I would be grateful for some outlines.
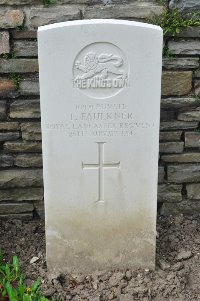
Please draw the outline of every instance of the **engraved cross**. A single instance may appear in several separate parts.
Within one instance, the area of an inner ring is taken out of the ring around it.
[[[98,163],[96,164],[86,164],[82,162],[82,169],[97,169],[98,171],[98,198],[97,202],[104,202],[104,169],[109,168],[119,168],[120,164],[120,162],[114,163],[104,163],[104,148],[105,142],[97,142],[98,148]]]

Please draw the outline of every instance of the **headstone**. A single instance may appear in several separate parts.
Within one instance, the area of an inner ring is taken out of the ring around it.
[[[105,20],[86,20],[61,23],[40,27],[38,32],[39,44],[40,81],[43,151],[47,255],[47,262],[50,273],[67,272],[90,272],[97,269],[128,268],[154,268],[155,256],[156,221],[159,125],[162,49],[162,30],[156,26],[129,21]]]

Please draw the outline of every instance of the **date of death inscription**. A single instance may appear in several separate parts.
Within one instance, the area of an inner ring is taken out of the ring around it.
[[[94,105],[75,105],[73,111],[69,112],[66,116],[63,121],[47,122],[44,125],[44,129],[47,130],[63,132],[66,136],[71,137],[102,137],[133,136],[137,129],[143,129],[154,128],[154,122],[148,122],[142,119],[138,121],[134,115],[134,113],[129,111],[125,104],[96,104]]]

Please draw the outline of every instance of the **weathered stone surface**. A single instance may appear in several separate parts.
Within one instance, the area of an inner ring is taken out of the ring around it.
[[[20,129],[19,124],[18,122],[0,122],[0,131],[11,131],[18,130]]]
[[[112,18],[119,19],[129,19],[133,18],[140,19],[149,18],[153,16],[154,15],[159,15],[161,14],[163,10],[163,6],[162,6],[158,4],[153,1],[131,1],[131,3],[124,5],[111,5],[113,4],[108,5],[104,5],[88,6],[85,11],[84,14],[84,18],[87,19],[91,19],[95,18],[100,19],[108,18],[108,19]]]
[[[178,35],[178,37],[189,38],[200,38],[200,28],[198,27],[187,27],[189,28],[182,29]]]
[[[42,169],[26,169],[22,170],[18,169],[10,169],[8,170],[1,170],[0,173],[0,187],[3,188],[31,187],[41,187],[43,183],[42,173]]]
[[[31,8],[30,13],[30,24],[33,28],[37,28],[39,26],[55,23],[60,22],[62,22],[70,20],[80,19],[81,15],[80,14],[80,9],[76,6],[72,5],[74,6],[55,6],[39,8]]]
[[[30,0],[0,0],[0,4],[11,5],[18,5],[29,4],[33,4],[31,5],[36,4],[41,4],[41,0],[32,0],[30,3]]]
[[[177,155],[176,154],[170,155],[164,155],[161,157],[162,161],[167,162],[184,163],[195,163],[200,162],[200,153],[186,153]]]
[[[42,167],[42,155],[40,154],[21,154],[17,155],[14,161],[14,165],[20,167]]]
[[[200,107],[199,107],[194,110],[186,112],[180,113],[178,115],[177,119],[181,121],[200,121]]]
[[[13,189],[1,189],[0,192],[0,201],[42,201],[43,199],[43,188],[15,188]]]
[[[163,183],[165,180],[165,171],[163,166],[159,166],[158,169],[158,181],[159,183]]]
[[[160,121],[166,121],[175,120],[176,118],[176,112],[174,111],[168,110],[164,110],[162,109],[160,113]]]
[[[200,183],[196,184],[188,184],[186,185],[187,195],[189,199],[198,200],[200,200]]]
[[[199,55],[200,53],[200,41],[198,40],[183,40],[181,41],[169,41],[168,43],[168,47],[170,51],[172,54],[181,55]]]
[[[194,77],[200,78],[200,69],[199,69],[197,70],[196,70],[194,74],[196,76]]]
[[[0,72],[3,73],[16,73],[14,72],[21,73],[32,73],[37,72],[39,71],[37,59],[1,59],[0,62]]]
[[[7,141],[16,140],[20,138],[20,133],[18,132],[0,132],[0,142],[5,141]]]
[[[174,165],[168,166],[168,182],[179,183],[196,182],[200,182],[200,163],[199,165],[195,164],[183,164],[179,165]]]
[[[179,132],[160,132],[160,141],[180,141],[181,139],[182,131],[177,131]]]
[[[9,53],[10,51],[9,36],[9,32],[7,31],[1,31],[0,34],[0,55],[3,54]]]
[[[162,82],[162,94],[163,96],[178,95],[184,95],[188,94],[191,90],[192,86],[192,71],[163,71]]]
[[[177,109],[185,107],[194,106],[198,104],[198,101],[193,97],[171,97],[169,98],[163,98],[161,101],[161,108],[164,109]]]
[[[200,202],[198,201],[181,201],[183,202],[175,203],[167,203],[167,202],[163,204],[161,209],[160,212],[161,215],[166,215],[164,216],[173,215],[180,215],[178,214],[190,215],[196,214],[200,213]]]
[[[195,80],[194,82],[195,94],[196,96],[200,97],[200,80]]]
[[[0,202],[0,210],[1,214],[19,213],[23,213],[33,211],[34,207],[33,208],[33,204],[29,203],[13,203],[1,204]]]
[[[15,85],[13,81],[8,79],[0,79],[0,97],[10,97],[15,90]]]
[[[40,203],[36,202],[33,204],[36,212],[41,219],[44,219],[45,217],[44,203],[42,202],[38,202]]]
[[[163,185],[158,185],[158,202],[178,202],[182,201],[182,196],[181,192],[182,188],[182,185],[177,185],[165,184],[161,184]]]
[[[14,28],[23,24],[24,16],[23,12],[21,10],[7,9],[2,9],[1,7],[0,16],[0,28]]]
[[[38,51],[37,45],[37,41],[15,41],[14,43],[13,50],[16,56],[19,57],[37,57]]]
[[[20,88],[19,90],[21,95],[39,95],[39,83],[38,79],[24,79],[20,84]]]
[[[13,38],[16,39],[37,39],[37,31],[33,31],[25,30],[21,31],[17,30],[12,30],[12,32],[11,33]]]
[[[189,147],[191,148],[196,147],[200,147],[200,132],[185,132],[185,147]]]
[[[42,148],[41,143],[37,142],[24,142],[19,141],[15,142],[5,142],[3,148],[5,152],[17,152],[15,153],[22,152],[26,153],[35,152],[41,152]]]
[[[9,214],[0,214],[0,220],[16,220],[14,219],[22,220],[26,221],[34,219],[33,218],[33,212],[28,212],[30,213],[25,213]]]
[[[40,105],[39,100],[17,100],[19,101],[14,101],[10,106],[10,118],[40,118]]]
[[[6,101],[0,101],[0,120],[6,120],[7,116],[6,114],[7,108]]]
[[[198,122],[191,122],[175,121],[168,121],[166,122],[161,122],[160,127],[161,130],[171,130],[188,129],[196,129],[198,126]]]
[[[199,0],[170,0],[169,6],[171,7],[169,8],[177,7],[180,12],[185,13],[196,12],[200,9],[200,5]]]
[[[184,146],[184,142],[161,142],[159,145],[159,152],[162,153],[182,153],[183,151]]]
[[[14,162],[14,160],[13,156],[9,155],[0,155],[0,167],[9,167],[13,166]]]
[[[168,70],[168,69],[172,70],[181,69],[194,69],[199,67],[199,59],[197,58],[163,58],[163,68]]]
[[[41,124],[38,122],[30,122],[26,123],[22,123],[21,125],[22,137],[24,140],[40,140],[42,139],[41,134]]]

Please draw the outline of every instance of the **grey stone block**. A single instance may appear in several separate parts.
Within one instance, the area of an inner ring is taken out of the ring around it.
[[[158,182],[160,183],[164,183],[165,181],[165,171],[163,166],[159,166],[158,169]]]
[[[197,58],[163,58],[163,68],[168,70],[187,69],[195,69],[199,67],[199,59]]]
[[[38,50],[37,41],[22,41],[18,40],[20,41],[15,41],[13,46],[13,50],[16,56],[19,57],[37,57],[38,53]]]
[[[14,165],[20,167],[42,167],[42,155],[40,154],[21,154],[17,155],[14,161]]]
[[[0,189],[0,201],[17,201],[15,202],[22,201],[42,201],[43,199],[43,188],[34,188],[28,187],[30,188],[18,188]]]
[[[32,212],[34,208],[32,203],[25,203],[19,202],[21,203],[10,203],[4,204],[0,203],[0,210],[1,214],[14,214],[21,213]]]
[[[183,201],[179,203],[167,203],[167,202],[163,204],[161,210],[160,209],[160,214],[165,216],[172,215],[178,215],[182,214],[187,215],[193,215],[195,211],[195,214],[199,214],[200,212],[200,202],[190,201]]]
[[[185,147],[192,148],[198,147],[199,149],[200,145],[200,132],[185,132]]]
[[[175,7],[181,12],[184,14],[185,13],[198,12],[196,11],[200,10],[200,4],[199,0],[170,0],[169,7],[171,8]]]
[[[200,120],[200,107],[199,107],[197,108],[196,108],[191,111],[183,112],[184,113],[179,113],[177,119],[181,121],[187,121],[192,122],[190,121],[195,121],[199,122]]]
[[[34,73],[39,71],[38,62],[38,60],[36,59],[1,59],[0,62],[0,72],[3,73]]]
[[[162,94],[163,96],[167,96],[180,95],[178,96],[186,95],[191,91],[192,87],[192,71],[163,71],[162,76]]]
[[[186,183],[200,182],[200,164],[182,164],[180,165],[169,165],[167,169],[168,178],[168,182],[177,183]]]
[[[6,101],[0,101],[0,120],[6,120],[7,116],[6,114],[7,108]]]
[[[189,199],[198,200],[200,200],[200,183],[196,183],[198,184],[188,184],[186,185],[187,195]]]
[[[50,24],[54,23],[67,21],[70,20],[80,19],[81,16],[79,7],[78,7],[74,5],[70,5],[68,6],[53,6],[37,8],[38,7],[32,7],[30,11],[30,24],[33,28],[37,28],[39,26]]]
[[[8,141],[17,140],[19,139],[21,135],[20,132],[0,132],[0,142]]]
[[[165,122],[161,122],[160,127],[161,130],[172,130],[187,129],[185,130],[190,129],[196,129],[198,126],[198,122],[192,122],[176,121],[167,121]]]
[[[112,5],[114,4],[106,5],[100,5],[88,6],[85,11],[84,14],[84,18],[87,19],[94,19],[92,18],[101,19],[108,18],[108,19],[112,18],[119,19],[143,19],[150,18],[154,15],[160,15],[163,11],[163,6],[160,5],[154,1],[148,0],[150,1],[131,1],[130,3],[118,5]]]
[[[7,31],[1,31],[0,34],[0,55],[2,54],[6,54],[10,52],[10,43],[9,32]]]
[[[19,118],[40,118],[40,104],[39,100],[16,100],[18,101],[14,101],[10,106],[10,118],[16,119]]]
[[[9,214],[0,214],[0,220],[16,220],[14,219],[29,221],[27,220],[32,220],[33,218],[33,212],[28,212],[30,213],[25,213]]]
[[[15,28],[22,25],[24,20],[24,14],[22,10],[17,9],[1,8],[0,13],[0,28],[4,28],[6,29],[11,28]]]
[[[5,188],[30,187],[41,187],[43,184],[42,169],[26,169],[22,170],[18,169],[11,169],[7,170],[1,170],[0,173],[0,188]]]
[[[171,97],[169,98],[163,98],[161,101],[161,108],[164,109],[182,109],[184,107],[188,107],[198,105],[198,102],[195,97]]]
[[[3,146],[3,150],[6,152],[17,153],[24,153],[41,152],[42,150],[42,146],[40,142],[26,142],[20,141],[12,142],[8,141],[10,142],[5,142]]]
[[[182,188],[182,185],[181,185],[163,184],[162,185],[158,185],[158,202],[178,202],[182,201],[182,196],[181,192]]]
[[[0,122],[0,131],[12,131],[19,130],[20,128],[19,123],[17,122]]]
[[[162,155],[161,157],[162,161],[166,162],[179,163],[200,163],[200,153],[193,153],[193,152],[191,153],[176,154],[170,155]]]
[[[159,152],[162,153],[182,153],[183,151],[184,146],[184,142],[161,142],[159,145]]]
[[[181,41],[169,41],[168,43],[168,47],[171,53],[177,55],[199,55],[200,53],[200,41],[198,40],[185,40]]]
[[[160,141],[180,141],[181,139],[182,131],[175,132],[173,131],[171,132],[160,132]]]
[[[14,160],[13,156],[4,154],[2,155],[0,155],[0,167],[9,167],[13,166],[14,162]]]
[[[42,139],[41,132],[41,123],[39,122],[30,122],[26,123],[22,123],[21,125],[22,137],[24,140],[40,140]]]
[[[34,95],[38,96],[39,94],[39,80],[37,79],[26,79],[22,80],[20,84],[19,91],[21,95]]]

